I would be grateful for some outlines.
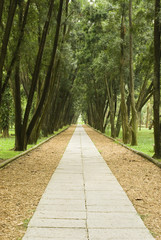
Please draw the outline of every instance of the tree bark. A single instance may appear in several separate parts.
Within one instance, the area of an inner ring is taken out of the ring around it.
[[[131,143],[132,146],[137,145],[137,140],[138,122],[138,118],[136,109],[135,105],[134,88],[134,82],[133,65],[133,40],[132,17],[132,0],[130,0],[129,3],[129,48],[130,52],[129,54],[130,56],[129,61],[130,67],[129,65],[130,71],[130,88],[131,106],[131,110],[132,114],[131,125],[132,126],[131,131],[132,134]]]
[[[7,75],[3,84],[2,89],[2,93],[0,94],[3,94],[6,88],[10,77],[15,63],[16,61],[16,59],[18,55],[21,44],[23,39],[25,27],[26,25],[28,13],[31,0],[27,0],[29,1],[27,2],[24,15],[22,25],[20,29],[20,33],[19,37],[15,50],[13,54],[13,56],[8,69],[7,71]]]
[[[106,83],[107,92],[109,103],[110,118],[111,130],[111,137],[114,138],[116,137],[115,122],[115,106],[114,101],[113,90],[112,83],[112,79],[108,79],[110,80],[108,82],[106,77],[105,81]]]
[[[7,48],[9,40],[11,30],[13,23],[13,21],[17,5],[17,0],[13,1],[12,0],[9,11],[8,16],[6,27],[4,32],[4,36],[3,37],[1,50],[0,57],[0,102],[1,104],[2,92],[2,83],[3,73],[3,69],[4,65],[7,52]]]
[[[121,51],[120,68],[120,82],[121,100],[121,108],[122,126],[122,135],[123,141],[125,144],[130,143],[131,133],[131,132],[128,121],[128,115],[126,102],[125,95],[125,91],[124,74],[124,66],[125,56],[124,51],[125,33],[124,19],[125,17],[125,8],[123,5],[123,10],[121,24],[121,41],[122,39],[121,46]]]
[[[17,58],[15,71],[14,86],[14,93],[15,111],[15,151],[22,151],[25,149],[24,144],[24,143],[22,140],[22,116],[21,99],[21,92],[20,88],[21,84],[20,83],[20,54]],[[19,30],[21,29],[22,19],[22,5],[23,4],[19,3],[19,16],[18,14],[19,20],[18,24]]]
[[[9,138],[9,128],[7,127],[3,129],[2,133],[2,137],[5,138]]]
[[[146,123],[146,128],[148,128],[149,124],[149,104],[147,104],[147,110]]]
[[[19,67],[19,60],[16,64],[15,77],[14,95],[15,109],[15,151],[23,151],[25,149],[24,146],[24,141],[22,141],[22,137],[21,133],[22,129],[22,116],[21,101],[20,84]]]
[[[31,108],[32,104],[32,102],[34,95],[38,80],[38,76],[39,76],[41,62],[45,45],[47,34],[49,27],[49,25],[52,14],[54,2],[56,0],[51,0],[47,17],[47,19],[44,25],[41,41],[40,40],[39,50],[37,56],[36,62],[32,79],[31,87],[30,88],[29,95],[25,112],[24,117],[23,124],[23,128],[24,136],[26,131],[28,121]]]
[[[153,95],[154,103],[153,107],[154,117],[154,145],[155,143],[154,150],[155,152],[154,157],[157,158],[161,158],[161,147],[160,120],[159,115],[160,117],[160,24],[159,20],[160,6],[160,0],[155,0],[155,10],[154,29],[154,72],[153,85],[154,91]]]
[[[2,27],[3,26],[2,21],[3,8],[4,4],[4,0],[1,0],[0,3],[0,27]]]
[[[119,136],[121,125],[121,104],[120,106],[117,118],[116,127],[116,137],[120,137]]]
[[[54,63],[55,59],[56,52],[58,43],[60,27],[61,27],[61,21],[63,5],[63,0],[60,0],[59,8],[57,18],[57,24],[56,31],[55,35],[53,48],[51,57],[49,66],[47,71],[47,75],[46,76],[43,90],[41,98],[37,108],[33,117],[29,125],[26,133],[27,135],[27,142],[29,138],[32,131],[39,116],[41,115],[44,103],[45,103],[46,97],[47,97],[50,84],[51,76]]]

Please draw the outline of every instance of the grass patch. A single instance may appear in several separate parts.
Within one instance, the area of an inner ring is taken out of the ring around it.
[[[154,129],[150,130],[146,128],[142,128],[141,130],[138,130],[138,145],[136,146],[131,146],[131,144],[125,144],[131,148],[135,149],[136,150],[144,153],[150,156],[151,158],[154,154],[154,134],[153,130]],[[117,140],[122,142],[122,131],[120,131],[119,138],[118,136]],[[106,131],[106,135],[109,136],[110,136],[110,131],[108,128]],[[161,160],[161,159],[159,160],[160,162]]]
[[[24,219],[23,223],[23,227],[26,229],[27,229],[29,222],[31,218],[27,219]]]
[[[15,153],[14,149],[13,151],[15,142],[15,138],[16,137],[12,136],[8,138],[2,138],[1,136],[0,141],[0,159],[8,159],[13,157],[21,153],[22,152],[16,151]]]
[[[144,153],[152,157],[154,154],[154,135],[153,130],[149,130],[149,129],[144,128],[140,131],[138,131],[138,146],[132,146],[129,144],[126,145],[136,150]]]
[[[15,139],[14,134],[12,129],[12,133],[11,131],[10,136],[9,138],[4,138],[0,137],[0,162],[2,162],[4,160],[12,158],[18,155],[24,151],[14,151]],[[62,128],[57,131],[54,132],[54,134],[50,135],[47,137],[42,137],[39,139],[38,140],[36,145],[44,141],[50,137],[57,134],[62,131],[66,128],[68,127],[66,126]],[[27,146],[27,150],[35,146],[35,144],[31,145],[29,145]]]
[[[101,155],[102,151],[98,149],[98,150]]]

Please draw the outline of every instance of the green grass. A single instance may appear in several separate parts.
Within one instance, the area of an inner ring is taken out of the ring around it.
[[[27,229],[29,222],[31,218],[27,219],[24,219],[23,223],[23,227],[26,229]]]
[[[126,145],[136,150],[144,153],[152,157],[154,154],[154,147],[153,130],[145,129],[147,128],[142,128],[141,132],[139,129],[138,134],[138,146],[132,146],[129,144]]]
[[[144,153],[152,157],[154,154],[154,139],[153,130],[154,129],[150,130],[146,128],[142,128],[141,130],[138,130],[138,146],[132,146],[129,144],[126,145],[136,150]],[[122,133],[120,130],[120,134],[118,138],[117,139],[117,140],[122,142]],[[107,129],[106,133],[109,137],[110,135],[110,131],[111,130]]]
[[[11,133],[10,131],[10,137],[8,138],[4,138],[0,137],[0,158],[1,162],[3,160],[9,159],[18,155],[23,152],[21,151],[14,151],[15,139],[15,137],[13,136],[11,136],[11,134],[13,135],[14,134],[13,129]],[[50,135],[47,137],[43,137],[39,139],[38,140],[36,145],[44,141],[48,138],[60,132],[66,128],[67,126],[60,129],[59,130],[54,132],[54,134]],[[29,145],[27,146],[27,150],[35,146],[34,143],[33,145]]]
[[[12,136],[8,138],[0,138],[0,159],[6,159],[11,158],[21,153],[22,152],[16,152],[13,150],[14,146],[15,139],[14,136]]]

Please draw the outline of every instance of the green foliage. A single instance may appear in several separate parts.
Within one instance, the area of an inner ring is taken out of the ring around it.
[[[109,121],[110,116],[110,112],[114,112],[114,123],[116,126],[120,103],[120,61],[122,40],[120,36],[121,24],[121,19],[124,8],[125,12],[125,24],[124,28],[125,36],[124,46],[125,52],[123,75],[125,82],[125,89],[126,101],[129,94],[129,30],[128,7],[128,1],[121,0],[117,1],[111,0],[79,0],[77,1],[69,1],[69,5],[68,14],[66,11],[66,1],[64,1],[63,12],[58,46],[51,79],[50,92],[44,105],[45,112],[39,115],[38,124],[40,133],[43,124],[48,126],[48,132],[51,132],[64,124],[69,124],[76,119],[81,114],[84,121],[102,131],[103,131]],[[146,81],[145,93],[151,83],[153,75],[153,35],[154,1],[133,0],[133,28],[132,30],[134,39],[133,46],[134,73],[135,83],[135,97],[136,103],[141,97],[141,91],[144,81]],[[20,80],[20,88],[21,98],[20,103],[22,110],[22,125],[32,79],[38,51],[45,21],[46,21],[50,1],[36,0],[31,1],[23,38],[17,60],[18,60],[20,68],[19,74]],[[57,21],[56,20],[59,5],[59,1],[56,0],[53,10],[38,76],[38,81],[32,102],[28,123],[32,118],[42,95],[46,74],[49,64],[51,53],[53,46]],[[27,1],[22,1],[22,13],[18,5],[16,10],[12,27],[3,70],[3,84],[15,51],[20,33],[20,14],[23,19]],[[9,128],[9,122],[13,124],[15,110],[11,98],[15,91],[14,85],[16,64],[15,63],[10,79],[10,87],[6,90],[2,100],[2,104],[0,114],[0,128]],[[2,17],[2,26],[0,26],[0,48],[2,45],[2,39],[7,20],[10,3],[5,1]],[[115,109],[111,109],[110,102],[111,98]],[[129,107],[129,120],[131,116]]]

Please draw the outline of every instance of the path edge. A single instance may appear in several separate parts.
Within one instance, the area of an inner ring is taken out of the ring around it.
[[[51,139],[55,137],[68,129],[71,125],[68,126],[61,131],[53,135],[40,143],[29,149],[21,153],[14,157],[3,161],[0,165],[0,169],[1,169],[7,165],[8,164],[12,162],[18,158],[24,155],[37,148]]]
[[[158,167],[161,168],[161,162],[160,162],[146,154],[142,152],[136,150],[127,146],[119,141],[109,136],[108,136],[105,134],[94,128],[87,124],[86,125],[91,128],[98,133],[102,135],[116,143],[122,146],[135,153],[145,158],[154,164]]]

